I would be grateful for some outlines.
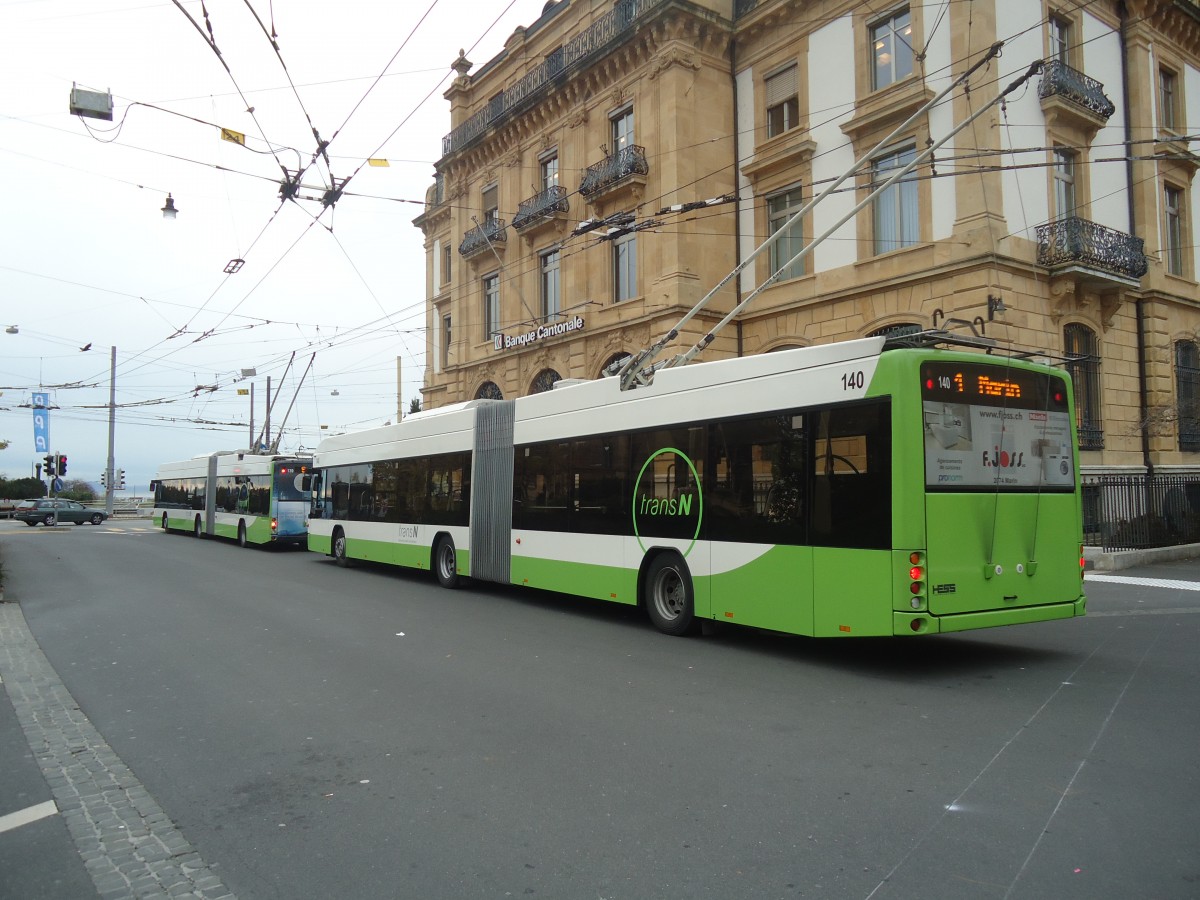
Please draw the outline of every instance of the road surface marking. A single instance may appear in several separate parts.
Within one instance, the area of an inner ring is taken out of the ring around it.
[[[52,799],[43,803],[9,814],[0,817],[0,833],[5,832],[59,813],[56,803]]]
[[[1101,573],[1087,572],[1085,576],[1085,580],[1103,581],[1116,583],[1150,587],[1159,587],[1195,591],[1200,591],[1200,582],[1129,576],[1113,575]]]

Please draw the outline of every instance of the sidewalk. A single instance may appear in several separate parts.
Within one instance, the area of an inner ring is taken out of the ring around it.
[[[10,699],[11,684],[0,682],[0,898],[38,898],[42,900],[82,900],[101,897],[54,801],[49,784],[31,748]],[[6,667],[0,670],[0,679],[17,677]],[[4,598],[0,593],[0,609]]]
[[[1200,558],[1200,544],[1188,544],[1176,546],[1138,550],[1114,551],[1105,551],[1099,547],[1084,547],[1085,570],[1113,571],[1183,560],[1194,560]]]

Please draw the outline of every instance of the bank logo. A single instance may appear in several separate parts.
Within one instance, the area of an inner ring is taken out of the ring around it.
[[[662,448],[648,457],[639,473],[634,487],[632,513],[633,529],[642,551],[647,551],[642,534],[690,540],[683,557],[690,554],[699,535],[702,519],[703,499],[698,472],[688,456],[677,448]],[[675,465],[665,469],[654,465],[656,458],[671,453],[675,458]],[[687,471],[681,471],[685,463]]]

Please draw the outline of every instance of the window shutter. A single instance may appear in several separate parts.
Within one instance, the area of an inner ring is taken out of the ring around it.
[[[766,98],[766,105],[768,109],[778,105],[790,98],[797,95],[797,67],[793,65],[783,71],[769,77],[765,80]]]

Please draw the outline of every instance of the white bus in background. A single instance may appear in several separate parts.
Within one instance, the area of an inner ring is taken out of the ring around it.
[[[312,457],[260,454],[241,451],[220,451],[177,462],[162,464],[151,486],[154,491],[153,519],[166,531],[184,531],[198,537],[216,536],[236,539],[239,545],[292,545],[304,548],[307,542],[308,517],[311,509]]]

